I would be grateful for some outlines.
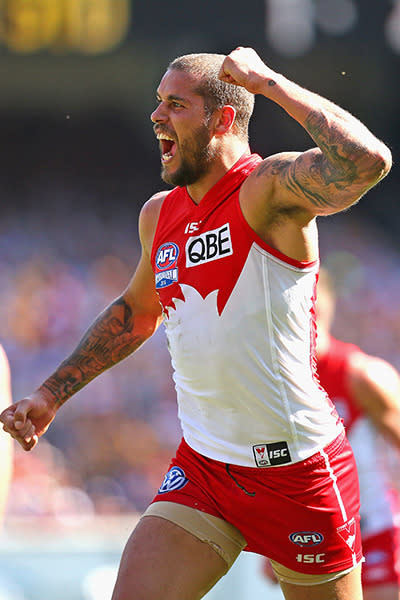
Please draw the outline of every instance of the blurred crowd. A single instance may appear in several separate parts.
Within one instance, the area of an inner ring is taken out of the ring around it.
[[[33,453],[26,453],[16,448],[14,479],[9,504],[9,513],[17,515],[55,516],[63,520],[76,513],[81,517],[95,513],[117,513],[143,510],[158,487],[180,436],[170,363],[161,329],[135,355],[101,376],[62,407],[53,425]],[[20,398],[34,390],[74,347],[97,314],[121,292],[127,284],[138,259],[137,232],[137,215],[133,214],[128,221],[123,214],[116,223],[99,219],[93,214],[80,215],[80,226],[72,226],[66,215],[59,215],[58,224],[26,222],[22,225],[14,220],[2,224],[0,260],[1,299],[0,314],[0,336],[10,361],[14,399]]]
[[[158,332],[134,355],[100,376],[66,403],[60,410],[55,421],[32,453],[26,453],[16,447],[14,475],[8,507],[8,516],[36,516],[53,517],[61,521],[84,519],[96,514],[140,513],[151,499],[160,484],[181,435],[179,424],[170,362],[162,325]],[[76,221],[67,212],[58,212],[54,223],[31,211],[18,218],[10,216],[2,220],[0,234],[0,338],[7,352],[11,367],[14,400],[32,392],[74,347],[97,314],[121,292],[127,284],[138,259],[137,209],[120,211],[113,219],[102,219],[93,211],[82,212]],[[321,258],[334,275],[338,290],[338,307],[334,334],[388,360],[400,369],[400,323],[397,300],[400,295],[399,250],[388,243],[382,231],[358,220],[356,207],[351,213],[320,220]]]

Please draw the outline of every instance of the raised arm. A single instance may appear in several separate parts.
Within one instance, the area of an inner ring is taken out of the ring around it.
[[[245,87],[250,92],[262,95],[278,104],[304,128],[318,146],[302,153],[288,152],[269,157],[260,166],[252,181],[257,193],[265,195],[269,202],[285,208],[298,206],[313,215],[327,215],[343,210],[358,201],[361,196],[387,174],[391,167],[391,154],[389,149],[380,141],[356,118],[330,101],[303,88],[270,69],[251,48],[238,48],[225,59],[220,74],[221,80]]]
[[[141,346],[156,330],[162,319],[161,308],[154,286],[154,276],[150,261],[150,251],[162,196],[158,195],[150,200],[142,210],[139,222],[139,229],[142,246],[142,255],[136,270],[126,290],[103,311],[89,328],[76,348],[43,383],[33,394],[6,409],[0,416],[4,430],[17,440],[25,450],[29,450],[35,446],[39,437],[46,432],[57,411],[70,397],[89,383],[93,379],[125,358]]]

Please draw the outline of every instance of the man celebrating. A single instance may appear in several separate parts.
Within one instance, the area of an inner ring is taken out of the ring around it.
[[[138,222],[143,254],[127,289],[95,320],[75,350],[33,394],[5,410],[1,416],[4,428],[29,451],[48,428],[59,407],[89,381],[136,350],[164,320],[171,353],[183,438],[162,485],[126,545],[112,600],[198,600],[224,575],[242,549],[269,556],[287,600],[361,600],[360,565],[362,558],[359,528],[357,479],[353,456],[335,409],[319,385],[314,373],[315,311],[315,287],[319,267],[316,216],[333,214],[350,206],[390,171],[391,152],[360,122],[343,109],[273,72],[252,49],[239,47],[227,56],[201,53],[179,57],[170,64],[157,89],[158,106],[151,116],[160,145],[163,180],[176,188],[155,195],[144,205]],[[286,152],[263,159],[250,153],[247,131],[256,93],[282,106],[310,135],[316,146],[305,152]]]

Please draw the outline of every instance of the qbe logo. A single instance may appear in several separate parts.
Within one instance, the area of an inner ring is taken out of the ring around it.
[[[315,546],[323,542],[324,537],[321,533],[313,531],[301,531],[297,532],[292,532],[289,536],[290,541],[299,546],[304,547],[308,547]]]
[[[158,249],[155,258],[156,273],[155,274],[155,280],[156,290],[170,285],[178,280],[178,274],[177,261],[179,254],[179,249],[178,245],[172,242],[168,242],[161,245]]]
[[[167,492],[174,491],[180,489],[185,486],[188,480],[183,469],[179,467],[172,467],[167,473],[164,478],[163,482],[158,491],[159,495]]]
[[[285,464],[291,462],[291,458],[287,442],[282,440],[281,442],[269,443],[254,445],[253,448],[253,452],[256,464],[259,467],[265,467]]]
[[[227,223],[216,229],[207,232],[195,237],[190,237],[187,241],[185,249],[186,255],[186,267],[193,267],[219,259],[233,254],[229,223]]]

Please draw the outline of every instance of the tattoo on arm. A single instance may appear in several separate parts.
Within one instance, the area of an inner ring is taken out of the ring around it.
[[[340,192],[350,188],[355,184],[363,185],[371,181],[371,173],[378,173],[384,170],[384,161],[378,158],[364,162],[361,157],[370,155],[367,142],[363,143],[363,139],[359,132],[353,135],[351,123],[357,123],[361,127],[360,123],[351,116],[348,124],[341,115],[332,115],[338,119],[330,124],[323,112],[311,112],[305,122],[306,129],[319,146],[322,154],[316,154],[310,169],[308,177],[302,176],[301,181],[296,176],[296,168],[291,169],[293,180],[300,184],[306,197],[317,207],[335,207],[341,197]]]
[[[364,164],[360,157],[369,150],[361,145],[360,138],[352,137],[344,125],[341,130],[341,119],[336,123],[328,125],[327,120],[323,113],[313,113],[308,116],[305,126],[309,133],[319,146],[312,154],[308,153],[306,159],[299,153],[297,158],[289,157],[278,158],[272,162],[266,162],[260,166],[257,172],[257,177],[264,176],[278,176],[279,184],[293,195],[307,199],[312,204],[319,209],[337,209],[343,197],[343,192],[357,184],[361,186],[370,180],[371,171],[379,172],[384,169],[384,162],[379,158]],[[303,159],[308,161],[305,169]]]
[[[66,359],[49,379],[42,386],[50,391],[58,406],[62,405],[68,398],[82,388],[99,374],[121,361],[139,347],[148,338],[145,334],[139,335],[134,333],[134,318],[130,307],[123,298],[118,298],[107,308],[100,315],[86,333],[73,353]]]

